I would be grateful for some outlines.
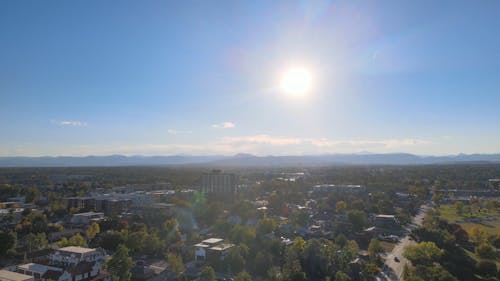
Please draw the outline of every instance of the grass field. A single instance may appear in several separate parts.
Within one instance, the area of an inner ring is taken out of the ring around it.
[[[454,221],[468,219],[476,219],[474,218],[481,219],[487,217],[500,217],[500,213],[496,211],[488,211],[487,209],[483,208],[479,210],[478,208],[471,208],[471,212],[465,213],[462,215],[457,214],[455,206],[451,205],[441,205],[439,208],[440,216],[445,219],[451,222]]]
[[[495,211],[489,212],[484,208],[480,210],[472,208],[471,212],[461,215],[457,215],[456,208],[452,205],[443,205],[439,207],[440,217],[449,221],[450,222],[456,222],[462,226],[468,233],[470,229],[475,226],[479,226],[483,227],[491,234],[500,234],[500,213]],[[469,219],[483,219],[487,217],[495,217],[499,220],[489,221],[473,222],[469,222],[463,221]]]

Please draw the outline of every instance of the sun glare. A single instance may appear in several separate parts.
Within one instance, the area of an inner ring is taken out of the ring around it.
[[[283,75],[281,79],[280,86],[281,90],[287,95],[301,97],[307,95],[311,91],[313,79],[311,72],[308,69],[300,67],[296,67],[292,68],[289,68]]]

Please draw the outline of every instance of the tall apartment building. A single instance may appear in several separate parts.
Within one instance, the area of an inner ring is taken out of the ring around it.
[[[214,194],[227,194],[236,193],[238,190],[237,176],[235,174],[223,173],[219,170],[213,170],[212,172],[203,174],[201,178],[201,192],[205,193]]]

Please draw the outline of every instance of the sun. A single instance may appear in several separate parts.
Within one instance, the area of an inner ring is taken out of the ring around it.
[[[281,79],[280,83],[280,87],[283,92],[287,95],[297,97],[301,97],[305,96],[311,91],[313,82],[313,76],[310,70],[306,68],[300,67],[293,67],[286,70]]]

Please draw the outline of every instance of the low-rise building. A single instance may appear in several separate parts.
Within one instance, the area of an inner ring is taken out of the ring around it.
[[[81,213],[75,214],[72,216],[71,221],[72,224],[85,225],[89,224],[93,222],[98,222],[104,219],[104,213],[100,212],[84,212],[86,213]]]
[[[375,217],[374,222],[375,227],[389,229],[394,228],[398,228],[400,225],[398,221],[394,215],[388,215],[380,214]]]
[[[345,193],[358,193],[365,192],[367,188],[361,185],[345,185],[325,184],[319,184],[321,185],[316,185],[312,187],[312,190],[318,192],[324,192]]]
[[[217,259],[222,260],[226,257],[228,253],[230,248],[234,246],[233,244],[225,243],[223,239],[219,238],[211,238],[204,240],[194,246],[195,248],[195,261],[200,262],[213,261]]]
[[[99,249],[86,248],[77,246],[70,246],[61,248],[55,251],[49,255],[49,259],[52,264],[57,264],[65,266],[76,265],[83,261],[90,262],[98,261],[101,262],[104,260],[104,252]]]

